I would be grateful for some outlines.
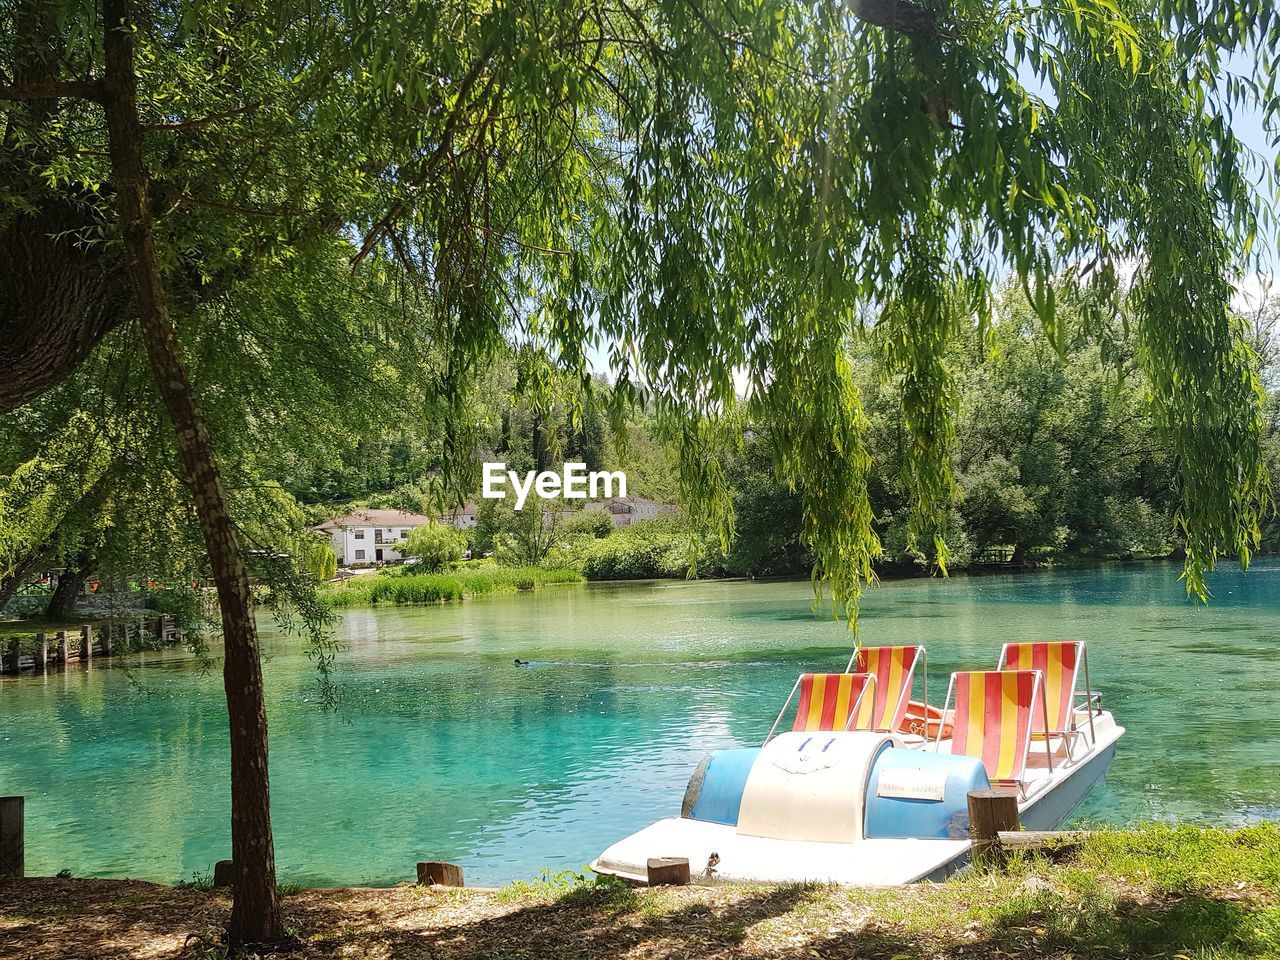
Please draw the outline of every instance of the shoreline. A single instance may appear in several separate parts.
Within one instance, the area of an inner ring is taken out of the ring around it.
[[[1069,955],[1079,960],[1130,957],[1205,956],[1232,960],[1280,953],[1280,825],[1269,823],[1235,830],[1158,825],[1091,835],[1070,859],[1054,863],[1040,856],[1015,854],[1003,869],[964,872],[945,882],[882,890],[821,885],[736,885],[640,888],[570,873],[493,889],[400,886],[284,891],[284,909],[295,946],[275,956],[313,960],[349,958],[464,960],[561,960],[724,958],[755,960],[868,957],[1011,958],[1016,960]],[[139,881],[34,878],[0,881],[0,960],[52,960],[69,956],[209,960],[227,956],[220,938],[231,903],[228,891],[181,888]]]

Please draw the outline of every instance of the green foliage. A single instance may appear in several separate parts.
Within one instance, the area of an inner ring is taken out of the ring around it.
[[[582,575],[570,569],[508,568],[491,565],[478,565],[473,568],[463,568],[441,574],[414,574],[409,567],[401,571],[356,576],[339,585],[329,586],[321,592],[322,601],[332,607],[352,607],[388,604],[428,604],[458,601],[467,597],[529,589],[552,584],[581,582]]]
[[[58,431],[48,436],[47,440],[33,456],[15,465],[0,464],[0,580],[14,574],[31,554],[44,549],[50,559],[77,548],[84,539],[98,534],[98,509],[106,493],[104,479],[112,465],[109,437],[85,414],[77,411]]]
[[[314,537],[304,539],[299,549],[299,561],[301,569],[315,579],[322,581],[334,579],[337,572],[337,557],[329,541]]]
[[[437,572],[448,564],[460,560],[466,548],[466,538],[462,532],[451,526],[439,523],[432,523],[414,528],[401,544],[400,550],[405,556],[418,559],[420,563],[416,566],[427,572]]]
[[[559,533],[567,541],[603,539],[613,534],[616,528],[611,515],[607,510],[596,507],[588,507],[564,519],[561,525]]]
[[[213,876],[212,871],[193,871],[189,880],[185,879],[180,880],[174,885],[178,889],[203,890],[211,890],[213,887]]]
[[[621,580],[684,576],[691,566],[689,551],[689,535],[673,518],[659,518],[637,521],[605,538],[587,545],[581,560],[583,573],[589,580]]]
[[[742,450],[729,459],[728,472],[735,522],[734,535],[726,551],[713,537],[705,540],[697,569],[700,574],[717,574],[731,576],[771,576],[803,574],[812,567],[812,554],[801,541],[803,525],[803,498],[781,478],[773,460],[773,450],[769,437],[753,432],[746,436]]]

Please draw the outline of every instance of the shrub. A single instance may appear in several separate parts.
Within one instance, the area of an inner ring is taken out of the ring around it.
[[[583,572],[589,580],[641,579],[684,576],[689,568],[687,541],[675,524],[666,517],[653,520],[640,521],[588,546],[583,558]]]
[[[402,570],[357,577],[321,591],[321,597],[332,606],[341,607],[442,603],[461,600],[466,597],[521,590],[531,590],[547,584],[578,582],[584,578],[575,570],[546,570],[538,568],[508,568],[486,565],[434,574],[421,574]]]
[[[434,572],[441,569],[447,564],[460,560],[466,547],[466,540],[464,535],[452,526],[436,523],[431,523],[412,530],[400,547],[400,552],[406,556],[420,559],[419,568]]]

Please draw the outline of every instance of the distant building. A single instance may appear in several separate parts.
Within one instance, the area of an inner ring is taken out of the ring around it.
[[[620,528],[628,526],[636,521],[651,519],[675,509],[675,505],[662,503],[636,496],[610,498],[589,506],[608,510],[616,527]]]
[[[469,529],[475,526],[477,521],[477,505],[474,501],[470,501],[465,504],[445,511],[440,517],[440,521],[461,530]]]
[[[361,509],[324,522],[311,528],[328,536],[340,566],[344,566],[402,561],[405,557],[395,548],[412,530],[436,521],[427,516],[405,511],[386,509]]]

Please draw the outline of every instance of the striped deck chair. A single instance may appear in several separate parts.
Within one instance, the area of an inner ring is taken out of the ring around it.
[[[1084,641],[1007,642],[1002,648],[998,668],[1002,670],[1039,670],[1044,676],[1045,707],[1036,704],[1032,722],[1033,731],[1046,730],[1049,737],[1061,738],[1066,749],[1069,762],[1074,762],[1072,742],[1084,734],[1076,726],[1077,684],[1082,665],[1085,673],[1086,705],[1089,709],[1089,744],[1096,742],[1093,722],[1092,695],[1089,691],[1088,664]],[[1037,738],[1042,734],[1032,733]]]
[[[766,745],[773,736],[792,702],[799,692],[799,703],[792,727],[792,731],[843,731],[849,729],[856,713],[876,685],[875,675],[854,673],[834,674],[819,674],[805,673],[798,678],[783,708],[765,740]]]
[[[925,648],[921,646],[880,646],[876,647],[861,647],[855,651],[846,669],[849,673],[867,673],[876,676],[875,697],[864,701],[854,725],[853,729],[889,732],[901,730],[911,697],[915,668],[920,663],[924,682],[923,700],[927,703],[927,673],[925,669]]]
[[[953,672],[943,711],[955,697],[951,753],[981,759],[993,784],[1016,785],[1022,798],[1028,795],[1028,784],[1024,775],[1032,738],[1034,706],[1044,704],[1043,678],[1038,670]],[[1046,738],[1045,748],[1050,774],[1053,770],[1052,755]],[[941,734],[934,748],[940,746]]]

